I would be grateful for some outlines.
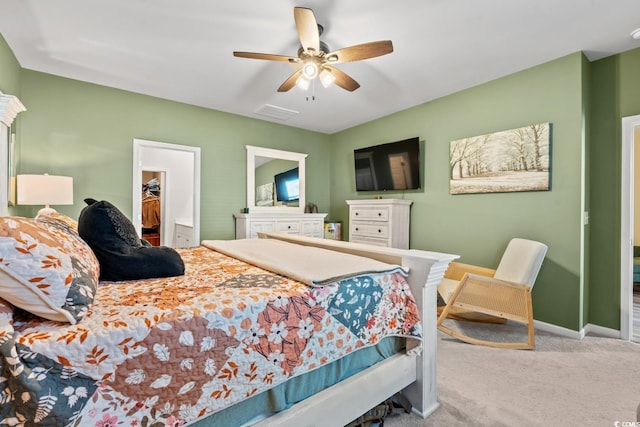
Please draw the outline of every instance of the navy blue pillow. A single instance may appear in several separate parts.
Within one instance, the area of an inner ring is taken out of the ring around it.
[[[91,197],[84,200],[88,205],[81,212],[78,222],[78,232],[80,236],[92,249],[100,264],[100,280],[115,281],[177,276],[184,274],[184,263],[178,252],[172,248],[163,246],[149,246],[147,242],[140,239],[131,221],[118,210],[114,205],[107,201],[97,201]]]

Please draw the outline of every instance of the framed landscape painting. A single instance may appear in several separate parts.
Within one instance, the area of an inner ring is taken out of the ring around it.
[[[450,141],[450,194],[490,193],[532,191],[548,191],[551,187],[550,167],[551,155],[551,123],[540,123],[519,128],[454,141]]]

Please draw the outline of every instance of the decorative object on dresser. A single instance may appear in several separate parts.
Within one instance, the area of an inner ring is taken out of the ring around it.
[[[256,213],[248,213],[234,214],[236,222],[236,239],[253,238],[257,238],[259,232],[279,232],[299,235],[311,237],[323,237],[324,220],[328,213],[300,213],[300,214],[284,212],[258,212]]]
[[[349,241],[353,242],[404,249],[409,249],[410,206],[413,201],[402,199],[368,199],[364,200],[346,200],[349,207]]]
[[[342,240],[342,221],[325,220],[324,227],[324,238],[334,240]]]

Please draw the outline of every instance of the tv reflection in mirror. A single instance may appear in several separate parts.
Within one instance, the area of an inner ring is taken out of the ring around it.
[[[276,174],[274,178],[276,201],[286,205],[294,202],[298,202],[299,198],[299,169],[298,167]]]
[[[354,150],[355,171],[356,191],[380,191],[420,189],[420,161],[419,138],[415,137],[408,139]]]

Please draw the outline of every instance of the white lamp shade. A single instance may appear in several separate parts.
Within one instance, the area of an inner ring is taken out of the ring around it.
[[[73,181],[72,177],[62,176],[45,175],[17,175],[17,204],[22,205],[69,205],[73,204]]]

